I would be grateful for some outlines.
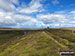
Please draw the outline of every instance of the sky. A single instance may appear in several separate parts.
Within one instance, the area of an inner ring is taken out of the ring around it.
[[[0,0],[0,28],[4,28],[2,27],[9,28],[20,28],[31,29],[35,29],[33,28],[37,29],[50,27],[51,28],[55,28],[70,27],[75,28],[75,0]]]

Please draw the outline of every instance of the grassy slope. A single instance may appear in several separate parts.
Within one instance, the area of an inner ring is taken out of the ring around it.
[[[9,45],[13,45],[18,39],[20,39],[23,34],[23,33],[15,31],[13,32],[9,31],[11,32],[5,31],[0,31],[0,52],[5,51],[3,50],[9,46]],[[18,36],[19,36],[19,37],[18,38]]]
[[[68,30],[70,29],[48,29],[50,30],[46,30],[49,32],[50,36],[51,36],[60,43],[65,45],[66,46],[67,46],[71,49],[75,50],[75,33],[72,33],[72,29]],[[73,28],[73,30],[74,30],[74,29]]]
[[[60,47],[61,49],[61,46],[60,46],[53,41],[49,35],[46,34],[48,33],[42,32],[35,32],[37,33],[26,35],[28,36],[22,36],[24,37],[20,39],[16,42],[16,41],[17,40],[13,41],[17,43],[13,44],[15,45],[10,45],[8,48],[4,49],[4,51],[0,53],[0,56],[51,56],[49,55],[54,56],[59,56],[58,53]],[[36,36],[36,37],[35,38],[35,36]]]
[[[18,33],[14,34],[14,36],[11,34],[10,33],[8,37],[8,35],[3,35],[6,36],[7,36],[9,40],[13,40],[11,41],[6,41],[2,42],[0,39],[0,43],[1,43],[3,44],[0,44],[0,47],[3,47],[1,48],[0,49],[1,51],[0,52],[0,56],[59,56],[58,52],[60,48],[62,50],[66,50],[70,49],[75,48],[75,43],[74,45],[75,37],[74,39],[75,35],[75,34],[72,34],[71,30],[67,30],[57,29],[48,29],[50,30],[40,31],[27,35],[23,36],[23,34]],[[20,38],[16,39],[16,36],[22,36]],[[4,40],[6,39],[4,36],[5,39],[1,38]],[[13,38],[10,38],[11,37]]]

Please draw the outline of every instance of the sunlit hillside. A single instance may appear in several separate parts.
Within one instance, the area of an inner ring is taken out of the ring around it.
[[[57,53],[61,50],[65,51],[69,50],[73,50],[71,51],[75,50],[75,34],[71,32],[73,31],[71,30],[57,29],[47,29],[43,30],[29,30],[31,31],[23,30],[25,31],[21,30],[15,31],[17,30],[10,31],[12,30],[8,31],[9,30],[5,31],[1,30],[0,33],[0,56],[61,56]],[[27,32],[27,34],[24,34],[24,32]],[[29,32],[31,33],[28,33]]]

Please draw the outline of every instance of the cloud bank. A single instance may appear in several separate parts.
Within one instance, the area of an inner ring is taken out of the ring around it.
[[[0,27],[4,26],[8,26],[13,27],[11,26],[15,27],[19,27],[18,28],[24,27],[25,29],[25,27],[30,28],[43,28],[44,26],[44,28],[48,26],[50,26],[51,28],[50,24],[54,25],[52,27],[54,26],[55,27],[60,27],[58,26],[64,27],[65,25],[69,25],[66,27],[69,27],[72,23],[72,25],[75,24],[75,10],[73,10],[69,12],[66,14],[61,14],[63,13],[59,14],[52,14],[48,13],[44,14],[41,12],[46,12],[46,9],[44,8],[44,4],[40,3],[44,1],[42,0],[31,0],[31,2],[27,5],[23,3],[20,5],[19,3],[21,2],[18,0],[0,0]],[[56,5],[54,4],[59,4],[59,1],[57,0],[52,1],[53,4]]]

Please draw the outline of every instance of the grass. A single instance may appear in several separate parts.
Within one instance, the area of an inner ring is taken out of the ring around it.
[[[72,33],[72,29],[69,30],[65,29],[67,30],[63,29],[50,29],[48,30],[47,30],[53,38],[57,40],[59,42],[69,47],[69,48],[72,47],[71,49],[74,49],[75,51],[75,46],[74,48],[75,44],[75,33]],[[73,30],[74,30],[74,29],[73,28]],[[72,46],[72,44],[73,44],[73,45]]]
[[[60,49],[63,50],[72,50],[72,48],[75,48],[75,42],[74,44],[75,38],[74,39],[75,35],[75,34],[72,34],[71,30],[57,29],[50,29],[46,30],[29,30],[33,33],[27,34],[29,35],[24,35],[24,33],[22,32],[26,31],[30,31],[28,30],[23,30],[25,31],[21,30],[15,31],[17,30],[9,31],[8,30],[6,31],[7,30],[1,31],[0,32],[0,56],[60,56],[58,53]],[[62,47],[62,46],[66,46],[67,48]],[[20,38],[17,38],[18,37]]]

